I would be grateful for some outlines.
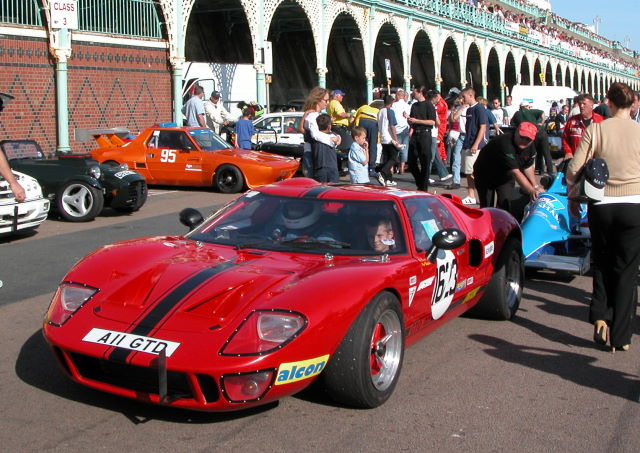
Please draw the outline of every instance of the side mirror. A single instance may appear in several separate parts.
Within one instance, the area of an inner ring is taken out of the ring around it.
[[[202,223],[204,219],[201,213],[197,210],[193,208],[185,208],[180,212],[179,217],[180,223],[188,227],[190,231],[192,230]]]
[[[430,262],[435,262],[437,256],[438,250],[453,250],[463,245],[466,241],[466,236],[461,230],[453,228],[441,230],[435,233],[432,238],[432,245],[426,256]]]

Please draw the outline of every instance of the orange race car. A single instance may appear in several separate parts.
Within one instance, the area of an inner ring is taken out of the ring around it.
[[[148,184],[192,186],[207,186],[212,185],[222,193],[233,193],[290,178],[297,172],[299,162],[293,158],[257,151],[235,149],[208,128],[190,127],[178,127],[173,123],[163,123],[148,128],[133,139],[122,138],[128,131],[121,128],[88,130],[75,136],[93,137],[101,148],[90,151],[93,158],[100,162],[118,165],[124,163],[145,177]]]

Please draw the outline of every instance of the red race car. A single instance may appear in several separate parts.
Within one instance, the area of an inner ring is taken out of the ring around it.
[[[198,211],[187,208],[180,213],[181,221],[192,229],[187,235],[139,238],[104,246],[85,257],[67,274],[54,295],[44,323],[44,334],[64,371],[74,380],[93,388],[150,403],[206,411],[230,411],[260,405],[300,391],[318,377],[338,403],[371,409],[385,402],[393,392],[400,374],[405,347],[452,319],[469,310],[482,317],[507,320],[513,317],[521,300],[524,274],[520,227],[507,212],[494,209],[474,209],[462,205],[459,199],[419,192],[369,186],[323,185],[306,178],[297,178],[251,190],[204,220]]]
[[[144,176],[148,184],[191,186],[211,186],[224,193],[233,193],[290,178],[297,172],[299,162],[293,158],[257,151],[235,149],[208,128],[178,127],[173,123],[163,123],[147,129],[131,140],[121,138],[122,128],[109,129],[83,130],[76,134],[83,140],[92,135],[100,147],[91,151],[92,157],[102,163],[110,163],[114,165],[126,163],[128,167]]]

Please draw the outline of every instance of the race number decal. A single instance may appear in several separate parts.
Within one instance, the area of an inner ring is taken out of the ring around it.
[[[432,318],[435,320],[439,319],[448,309],[453,299],[456,288],[457,274],[457,261],[453,251],[441,251],[438,255],[436,263],[437,267],[437,272],[431,307],[432,313]]]
[[[165,162],[172,163],[176,161],[176,151],[174,150],[163,149],[162,151],[161,149],[161,156],[160,160],[161,162]]]

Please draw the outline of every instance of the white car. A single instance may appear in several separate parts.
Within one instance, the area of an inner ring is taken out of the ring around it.
[[[302,145],[304,141],[303,134],[298,131],[298,128],[303,115],[302,111],[293,111],[291,112],[280,112],[264,114],[253,122],[255,128],[258,133],[252,137],[252,142],[257,145],[264,143],[271,142],[298,145]]]
[[[8,183],[4,178],[0,177],[0,236],[8,235],[19,231],[37,228],[47,217],[50,206],[49,200],[43,197],[41,188],[36,179],[25,174],[13,171],[17,180],[24,189],[26,193],[26,197],[25,201],[21,203],[17,203]]]

